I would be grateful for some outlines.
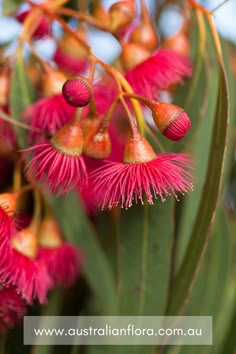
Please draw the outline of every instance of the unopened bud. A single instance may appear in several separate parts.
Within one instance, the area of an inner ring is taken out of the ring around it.
[[[58,42],[58,45],[62,52],[69,56],[70,57],[75,58],[73,59],[83,60],[88,58],[89,52],[88,48],[79,42],[79,40],[68,34],[64,34],[66,35]],[[75,33],[83,40],[86,41],[87,37],[87,30],[85,26],[80,26],[76,29]]]
[[[82,107],[87,106],[91,98],[91,86],[88,80],[84,78],[80,77],[76,77],[70,79],[65,82],[62,88],[62,90],[63,96],[67,103],[75,107]]]
[[[125,44],[124,44],[122,48],[121,59],[125,70],[128,70],[139,64],[145,60],[150,57],[151,54],[149,50],[139,44],[130,42]]]
[[[168,38],[163,42],[163,48],[166,49],[172,50],[181,55],[185,57],[189,57],[190,55],[190,45],[189,40],[185,34],[181,33],[180,33],[176,35]]]
[[[113,32],[123,27],[128,25],[132,22],[134,18],[136,13],[135,4],[134,0],[122,0],[124,1],[119,1],[115,3],[109,8],[108,12],[110,16],[110,28],[112,32]]]
[[[158,45],[158,37],[154,28],[152,24],[150,23],[143,23],[138,26],[132,33],[130,40],[135,43],[139,44],[152,51],[156,49]]]
[[[45,96],[50,96],[61,93],[62,87],[65,81],[66,81],[66,77],[61,71],[57,70],[50,69],[44,74],[43,81],[43,92]]]
[[[39,241],[39,245],[43,247],[50,247],[54,248],[55,247],[59,247],[63,242],[62,236],[59,228],[56,222],[53,218],[46,217],[41,223],[39,228],[38,237]]]
[[[156,125],[161,133],[169,139],[175,141],[181,140],[187,133],[190,128],[191,124],[189,117],[183,109],[175,105],[167,103],[154,103],[152,106],[152,115]]]
[[[109,23],[110,20],[108,12],[103,8],[104,7],[100,5],[100,3],[96,5],[95,5],[92,10],[92,13],[93,17],[100,21],[104,23]]]

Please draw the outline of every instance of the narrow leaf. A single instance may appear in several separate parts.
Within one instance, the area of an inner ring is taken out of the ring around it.
[[[120,218],[120,228],[118,244],[118,260],[117,281],[119,301],[119,315],[142,316],[152,315],[152,316],[164,314],[168,296],[170,272],[170,258],[172,242],[173,222],[173,201],[170,197],[164,204],[158,199],[154,205],[141,205],[133,206],[128,210],[122,210]],[[153,347],[132,346],[128,349],[124,348],[116,348],[115,353],[133,353],[138,354],[143,353],[147,354],[152,353]]]
[[[11,116],[16,120],[20,120],[22,113],[33,101],[35,97],[35,93],[33,88],[28,78],[26,70],[24,64],[23,57],[19,54],[18,54],[13,70],[11,82],[10,98]],[[17,137],[20,148],[24,148],[28,145],[26,144],[27,138],[27,130],[26,130],[14,125],[14,129]]]
[[[211,228],[213,222],[221,184],[223,166],[225,154],[227,138],[227,131],[229,116],[228,87],[224,68],[220,67],[220,79],[217,106],[213,130],[209,160],[205,183],[203,188],[202,195],[191,238],[184,260],[174,282],[172,290],[172,296],[169,305],[168,313],[172,315],[177,314],[182,305],[184,300],[191,290],[196,275],[207,244]]]

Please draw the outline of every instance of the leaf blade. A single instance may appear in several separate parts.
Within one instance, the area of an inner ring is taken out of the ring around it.
[[[181,267],[177,275],[173,285],[173,292],[175,296],[171,298],[168,310],[168,314],[177,314],[183,303],[183,300],[190,292],[208,241],[211,228],[214,219],[216,207],[218,200],[221,184],[227,138],[229,117],[229,100],[227,79],[224,68],[220,67],[220,81],[216,113],[214,123],[208,167],[205,182],[199,207],[189,245]],[[212,170],[216,173],[213,175]]]

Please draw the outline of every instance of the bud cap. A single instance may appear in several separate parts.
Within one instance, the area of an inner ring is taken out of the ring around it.
[[[115,3],[109,8],[108,12],[110,16],[110,27],[113,32],[121,28],[130,24],[133,20],[135,16],[135,4],[134,0],[123,0]]]
[[[76,77],[70,79],[65,82],[62,88],[62,90],[63,96],[67,103],[75,107],[82,107],[86,106],[90,102],[91,96],[91,88],[89,82],[85,79],[80,77]]]
[[[191,124],[189,117],[183,109],[175,105],[167,103],[157,103],[157,102],[152,105],[152,115],[155,123],[161,133],[169,139],[174,141],[178,141],[182,139],[187,133],[190,128]]]

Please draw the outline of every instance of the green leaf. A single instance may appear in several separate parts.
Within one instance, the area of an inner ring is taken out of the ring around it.
[[[201,198],[192,233],[190,242],[183,262],[174,282],[168,310],[168,314],[174,315],[179,311],[186,297],[191,290],[194,279],[196,275],[209,238],[210,230],[213,222],[221,184],[223,166],[225,154],[227,138],[227,129],[229,117],[228,86],[224,68],[220,67],[220,79],[217,104],[216,113],[215,117],[211,142],[211,146],[208,165],[207,172]]]
[[[154,205],[134,205],[128,210],[122,210],[118,224],[117,257],[117,281],[119,304],[119,315],[135,316],[162,315],[165,311],[168,295],[170,275],[170,259],[172,242],[173,224],[173,201],[170,197],[164,204],[158,199]],[[153,347],[137,346],[122,347],[118,346],[112,351],[115,353],[133,353],[138,354],[143,353],[147,354],[152,352]]]
[[[58,290],[54,291],[50,294],[48,303],[44,306],[42,311],[41,316],[59,316],[62,306],[63,302],[64,292],[60,289],[56,289]],[[52,353],[54,348],[53,345],[40,345],[36,346],[32,346],[31,354],[50,354]]]
[[[176,204],[176,207],[178,215],[177,241],[175,255],[175,270],[178,270],[183,260],[191,235],[191,231],[194,225],[199,207],[202,196],[202,190],[206,180],[206,176],[210,151],[210,146],[211,142],[209,138],[212,134],[217,97],[218,87],[218,75],[219,69],[213,65],[209,73],[213,79],[209,82],[209,86],[211,94],[208,97],[208,103],[207,105],[204,119],[200,120],[198,127],[192,138],[191,145],[188,144],[187,149],[190,153],[194,162],[194,172],[195,178],[194,187],[194,191],[186,196],[181,202]],[[204,101],[203,95],[197,95]],[[196,106],[193,102],[193,107],[197,107]],[[203,92],[203,86],[200,92]],[[202,75],[205,75],[204,70]],[[195,108],[197,112],[199,110]]]
[[[24,63],[22,55],[19,52],[13,69],[11,82],[10,97],[10,102],[11,114],[14,119],[20,121],[20,118],[24,109],[28,107],[34,100],[35,96],[35,92],[30,82],[26,72]],[[14,130],[16,134],[20,148],[24,148],[27,147],[27,130],[21,128],[14,125]]]
[[[218,336],[215,331],[217,322],[220,324],[222,317],[222,312],[225,306],[224,301],[228,288],[230,277],[230,272],[232,268],[232,240],[230,236],[229,221],[223,208],[220,204],[216,214],[216,218],[208,245],[195,282],[186,308],[184,314],[188,316],[213,316],[213,346],[180,346],[174,349],[170,347],[165,350],[166,354],[175,354],[179,353],[184,354],[192,353],[190,354],[206,354],[212,351],[216,354],[218,346],[217,342]]]
[[[84,273],[95,295],[99,300],[102,315],[114,315],[116,311],[116,307],[117,303],[116,299],[115,286],[112,271],[104,252],[101,247],[97,239],[97,237],[82,208],[79,202],[78,197],[75,193],[71,192],[66,198],[64,197],[57,198],[53,196],[49,197],[48,199],[52,207],[54,215],[61,228],[62,229],[67,240],[76,244],[80,247],[85,257],[84,264]]]
[[[170,272],[170,256],[172,240],[173,224],[173,201],[170,197],[164,204],[158,199],[154,205],[141,205],[133,206],[128,210],[121,211],[120,223],[118,284],[119,292],[119,314],[124,315],[160,315],[164,313],[168,292],[168,287]]]

